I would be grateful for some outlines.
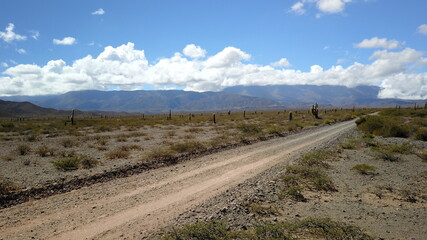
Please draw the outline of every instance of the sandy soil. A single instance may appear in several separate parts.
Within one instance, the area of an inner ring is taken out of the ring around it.
[[[202,212],[196,208],[201,204],[220,198],[223,202],[232,190],[243,186],[254,179],[261,179],[265,172],[280,171],[277,166],[288,164],[303,152],[330,143],[355,127],[354,122],[344,122],[329,126],[316,128],[283,138],[279,138],[213,154],[198,158],[168,167],[148,171],[144,173],[128,177],[94,185],[44,199],[30,201],[16,206],[0,210],[0,239],[138,239],[171,224],[176,224],[176,218],[183,214]]]

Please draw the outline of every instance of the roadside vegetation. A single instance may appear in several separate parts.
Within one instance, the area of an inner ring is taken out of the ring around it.
[[[397,108],[395,109],[384,109],[377,115],[366,116],[362,117],[356,122],[360,130],[365,133],[385,137],[391,137],[410,138],[423,141],[427,141],[427,109],[403,109]]]
[[[309,239],[321,239],[340,240],[344,239],[365,240],[375,239],[364,233],[360,228],[333,221],[327,218],[308,218],[303,220],[268,222],[260,222],[255,224],[253,228],[245,230],[233,230],[229,224],[221,221],[200,222],[184,226],[180,228],[175,228],[162,238],[164,240],[181,240],[185,239],[204,240],[209,239],[214,240],[245,239],[249,240],[258,239],[284,240]]]

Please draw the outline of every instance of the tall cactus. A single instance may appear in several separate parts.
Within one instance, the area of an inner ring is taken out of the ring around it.
[[[291,110],[289,113],[289,121],[292,121],[293,117],[293,114]]]
[[[216,117],[215,113],[213,113],[212,118],[214,124],[216,124]]]
[[[75,125],[74,117],[75,111],[73,108],[72,113],[70,117],[70,120],[72,125]]]
[[[316,103],[313,105],[312,106],[311,112],[312,114],[315,118],[315,119],[319,119],[318,114],[318,104]]]

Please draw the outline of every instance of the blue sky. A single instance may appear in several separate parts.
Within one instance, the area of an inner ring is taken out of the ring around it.
[[[333,84],[353,87],[359,85],[377,85],[383,88],[379,97],[394,97],[412,99],[427,99],[427,59],[425,53],[427,49],[427,0],[291,0],[287,1],[259,0],[208,0],[96,1],[62,1],[46,0],[42,1],[0,0],[0,95],[34,95],[56,93],[86,89],[166,89],[173,88],[200,91],[218,91],[229,86],[240,85],[295,84]]]

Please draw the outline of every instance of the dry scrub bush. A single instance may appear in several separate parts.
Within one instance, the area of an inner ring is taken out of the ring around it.
[[[22,144],[20,145],[18,145],[15,150],[15,152],[19,154],[20,155],[26,155],[30,153],[31,149],[28,145]]]
[[[351,168],[351,170],[356,171],[360,174],[365,175],[374,175],[377,168],[374,166],[366,164],[357,164]]]
[[[44,145],[44,146],[39,147],[36,152],[40,157],[44,157],[53,156],[55,155],[55,149],[50,148]]]
[[[67,139],[63,139],[61,142],[61,145],[66,148],[69,148],[74,147],[79,145],[76,139],[66,138]]]
[[[0,176],[0,195],[15,191],[19,189],[16,184]]]

